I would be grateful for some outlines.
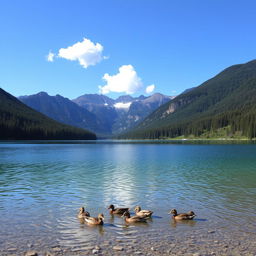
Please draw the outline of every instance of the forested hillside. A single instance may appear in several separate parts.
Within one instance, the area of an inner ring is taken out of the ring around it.
[[[81,129],[59,123],[32,109],[21,102],[16,98],[2,89],[0,87],[0,139],[96,139],[96,135],[86,130]]]
[[[208,134],[217,134],[219,130],[226,128],[224,136],[230,137],[241,136],[249,138],[256,138],[256,60],[243,64],[235,65],[226,69],[213,78],[194,89],[180,95],[171,101],[163,105],[150,115],[139,125],[128,133],[124,134],[119,137],[126,138],[136,138],[147,139],[172,138],[182,136],[186,137],[191,136],[199,137]]]

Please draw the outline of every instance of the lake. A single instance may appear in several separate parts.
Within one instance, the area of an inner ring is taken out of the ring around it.
[[[58,142],[0,143],[0,255],[20,255],[29,250],[35,250],[43,255],[47,251],[60,255],[91,255],[93,249],[95,254],[108,255],[194,255],[198,254],[225,255],[256,255],[256,144],[198,144],[166,142],[128,142],[116,141],[66,142]],[[123,219],[109,214],[107,208],[110,204],[120,207],[130,207],[132,214],[135,206],[139,205],[144,209],[154,210],[153,218],[143,225],[126,225]],[[102,212],[105,216],[105,223],[103,227],[91,227],[79,222],[76,216],[78,209],[84,205],[93,217]],[[168,213],[173,207],[179,212],[194,211],[197,215],[193,221],[181,222],[174,222]]]

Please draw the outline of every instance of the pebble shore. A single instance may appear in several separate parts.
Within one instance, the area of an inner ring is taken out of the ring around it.
[[[181,237],[170,236],[164,236],[160,239],[156,240],[152,239],[133,239],[127,240],[123,239],[111,241],[107,240],[103,240],[99,242],[94,241],[94,245],[88,246],[84,248],[77,247],[53,246],[49,248],[45,248],[30,244],[27,250],[22,251],[18,248],[13,247],[11,248],[6,248],[6,251],[0,251],[1,255],[6,256],[22,255],[29,256],[60,256],[65,255],[69,256],[82,255],[108,255],[143,255],[147,256],[156,255],[174,255],[197,256],[207,256],[222,255],[237,256],[241,255],[248,256],[256,256],[256,243],[255,236],[252,236],[252,239],[242,239],[236,238],[230,239],[219,236],[218,232],[210,229],[207,233]]]

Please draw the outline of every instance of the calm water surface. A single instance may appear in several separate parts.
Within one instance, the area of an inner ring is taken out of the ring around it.
[[[195,145],[152,143],[112,143],[98,142],[94,143],[66,144],[32,144],[0,143],[0,251],[5,252],[9,249],[15,247],[24,252],[29,246],[44,248],[51,246],[63,246],[81,249],[85,249],[96,242],[117,239],[122,239],[127,243],[136,238],[156,241],[160,239],[173,240],[184,234],[208,234],[213,230],[217,236],[226,239],[232,237],[242,239],[256,239],[256,145]],[[127,226],[121,218],[109,216],[107,209],[109,204],[129,207],[133,210],[134,206],[140,205],[145,209],[150,209],[154,210],[154,216],[147,225]],[[83,204],[93,217],[102,212],[105,216],[105,225],[100,228],[90,227],[80,223],[76,217],[77,211]],[[173,208],[182,211],[194,210],[197,215],[195,220],[188,223],[174,223],[167,213]]]

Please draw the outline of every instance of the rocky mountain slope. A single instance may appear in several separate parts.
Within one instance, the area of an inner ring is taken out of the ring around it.
[[[59,95],[51,96],[44,92],[39,93],[34,95],[18,97],[22,102],[34,109],[60,122],[82,128],[88,129],[96,133],[101,136],[110,136],[114,134],[118,134],[131,128],[136,125],[157,108],[168,101],[173,97],[166,96],[158,93],[148,97],[143,96],[135,97],[128,95],[121,96],[116,99],[112,99],[104,95],[92,94],[86,94],[77,98],[72,101]]]
[[[122,138],[163,138],[183,136],[193,136],[197,137],[205,134],[209,134],[217,133],[218,130],[225,128],[225,136],[233,137],[238,135],[253,139],[256,135],[256,60],[247,63],[231,66],[201,85],[186,92],[181,94],[171,101],[163,105],[151,114],[133,130],[128,133],[123,135]]]
[[[159,93],[156,93],[151,96],[147,97],[142,95],[138,97],[134,97],[127,95],[121,96],[115,100],[103,95],[93,94],[87,94],[72,100],[80,106],[86,109],[97,116],[104,125],[108,132],[112,134],[117,134],[128,130],[136,125],[156,109],[163,104],[171,100],[173,97],[166,96]]]

